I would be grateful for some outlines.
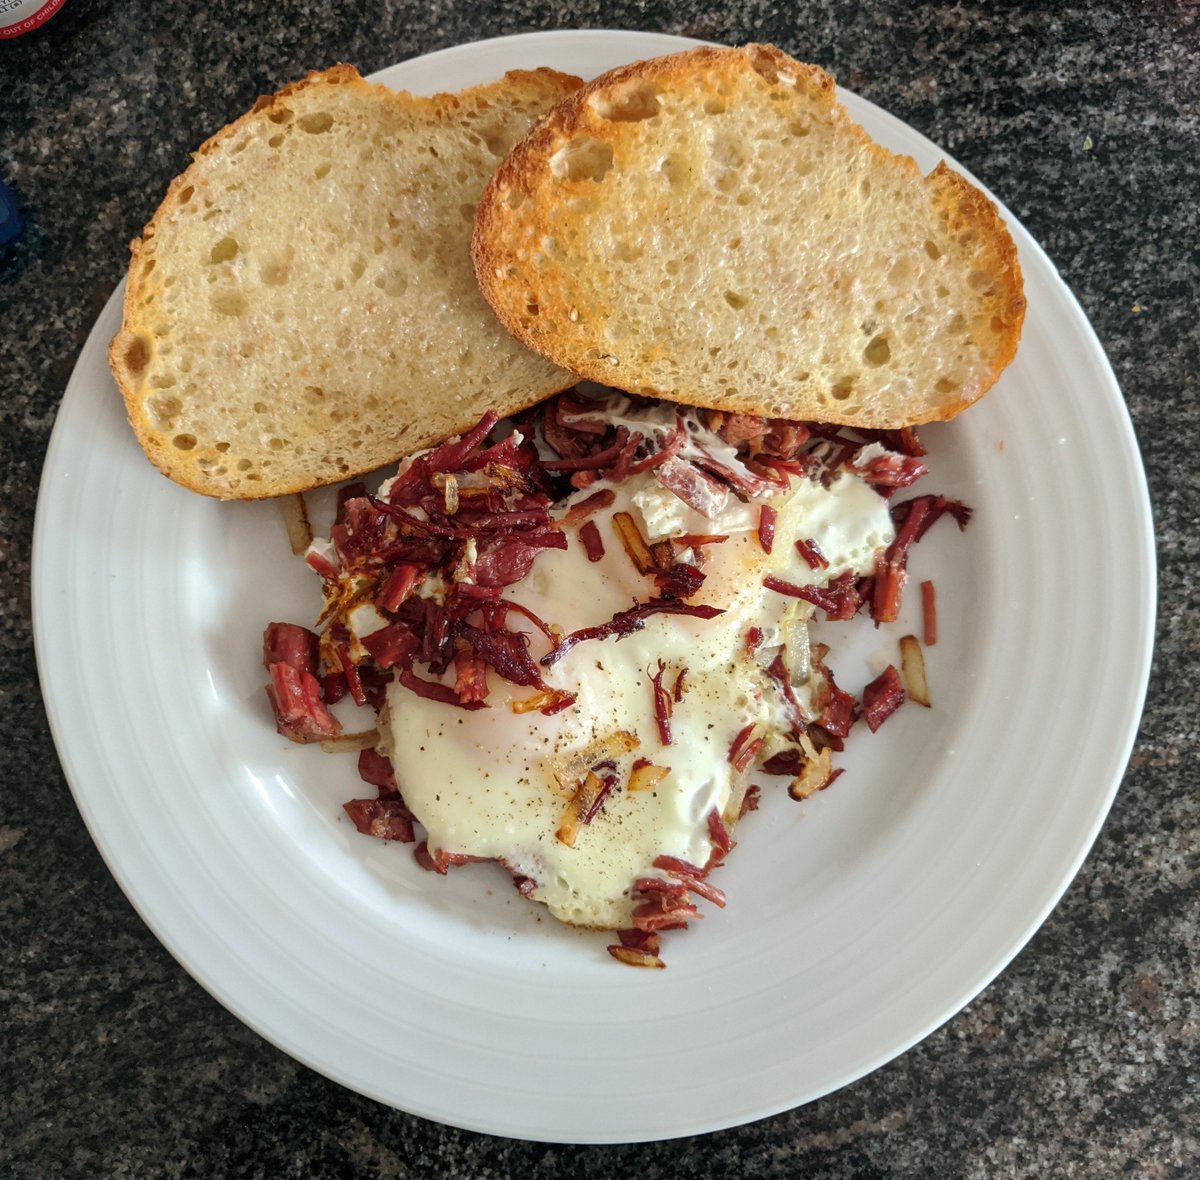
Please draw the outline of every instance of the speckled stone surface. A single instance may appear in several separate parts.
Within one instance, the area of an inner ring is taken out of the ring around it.
[[[347,4],[74,0],[38,34],[0,45],[0,175],[17,193],[29,226],[0,269],[0,1176],[62,1176],[767,1177],[1188,1177],[1200,1174],[1200,965],[1197,550],[1200,245],[1200,12],[1189,2],[1026,5],[726,2],[722,3],[400,3],[384,0]],[[419,53],[484,36],[555,27],[629,27],[730,40],[765,39],[832,69],[842,81],[938,141],[1000,194],[1062,269],[1112,358],[1143,449],[1156,516],[1161,588],[1157,652],[1142,730],[1113,812],[1075,883],[1029,947],[967,1010],[891,1065],[820,1102],[743,1128],[679,1142],[577,1149],[508,1141],[437,1126],[358,1097],[280,1054],[213,1001],[160,946],[119,891],[86,833],[56,760],[40,698],[31,639],[29,561],[39,472],[62,391],[92,321],[124,269],[127,244],[199,141],[263,94],[315,67],[347,59],[366,72]]]

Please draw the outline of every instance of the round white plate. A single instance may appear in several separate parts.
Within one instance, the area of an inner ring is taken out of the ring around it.
[[[182,491],[149,467],[130,433],[103,354],[119,323],[119,290],[96,322],[64,397],[43,474],[34,546],[35,631],[45,700],[64,767],[96,844],[139,913],[197,980],[243,1020],[290,1054],[344,1085],[415,1114],[481,1131],[551,1141],[633,1141],[689,1134],[741,1123],[801,1104],[858,1078],[919,1040],[966,1004],[1020,949],[1064,891],[1105,817],[1128,756],[1147,681],[1155,578],[1148,498],[1135,441],[1113,373],[1080,309],[1038,246],[1012,218],[1030,304],[1018,358],[989,397],[951,424],[925,431],[932,448],[930,488],[965,498],[977,512],[965,534],[943,521],[913,554],[914,581],[932,576],[939,592],[940,642],[928,652],[933,708],[904,707],[877,735],[855,730],[837,787],[797,806],[778,786],[738,831],[740,846],[720,876],[731,903],[665,943],[666,972],[635,971],[611,962],[602,937],[564,929],[521,900],[495,866],[468,866],[443,879],[419,870],[407,848],[357,836],[339,805],[362,791],[351,757],[294,746],[275,734],[262,688],[260,632],[274,618],[311,623],[320,600],[316,580],[288,551],[275,504],[220,504]],[[621,32],[561,32],[483,41],[405,63],[378,75],[387,84],[425,92],[485,82],[510,68],[548,65],[583,75],[687,45],[678,38]],[[856,690],[894,655],[895,637],[917,624],[917,594],[909,592],[906,621],[888,635],[855,624],[834,633],[839,679]],[[904,124],[848,93],[842,98],[874,137],[931,169],[943,154]]]

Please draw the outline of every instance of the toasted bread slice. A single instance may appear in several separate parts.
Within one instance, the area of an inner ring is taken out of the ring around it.
[[[283,89],[204,143],[133,247],[121,329],[110,349],[110,362],[138,439],[153,462],[180,485],[220,498],[258,498],[312,488],[372,469],[472,425],[489,407],[508,414],[570,384],[573,379],[505,333],[478,292],[468,253],[474,206],[490,174],[531,124],[581,83],[551,70],[508,73],[500,82],[424,99],[366,82],[348,65],[339,65]]]
[[[516,148],[490,182],[477,208],[472,253],[481,290],[509,330],[556,364],[622,389],[728,410],[882,428],[950,418],[985,393],[1014,355],[1025,306],[1015,247],[993,202],[944,164],[923,178],[913,160],[876,146],[836,100],[833,79],[767,45],[738,49],[701,48],[616,69],[573,93]]]

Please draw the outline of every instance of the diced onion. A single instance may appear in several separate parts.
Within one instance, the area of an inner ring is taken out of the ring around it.
[[[612,525],[624,549],[638,572],[644,575],[651,574],[657,568],[652,554],[646,541],[632,516],[626,512],[618,512],[612,516]]]
[[[619,730],[597,739],[565,759],[554,761],[550,769],[562,789],[574,793],[583,774],[601,762],[616,758],[638,747],[638,739],[627,731]]]
[[[901,673],[908,698],[918,704],[928,708],[931,703],[929,693],[923,652],[919,641],[914,635],[906,635],[899,640],[901,660]]]
[[[636,764],[631,772],[626,789],[631,792],[651,790],[664,780],[670,773],[670,767],[658,766],[642,759]]]
[[[665,968],[665,964],[659,956],[632,947],[628,947],[618,944],[614,944],[607,947],[609,953],[616,959],[621,962],[634,967],[660,969]]]
[[[280,506],[292,553],[298,555],[305,553],[313,539],[313,532],[308,517],[306,503],[301,493],[280,497]]]
[[[604,786],[603,780],[593,772],[589,771],[565,808],[558,828],[555,834],[558,840],[569,847],[573,847],[580,829],[586,822],[585,818]]]
[[[788,794],[796,801],[804,800],[824,787],[832,774],[832,748],[824,747],[818,752],[808,736],[802,733],[798,739],[805,756],[804,771],[789,785]]]
[[[337,752],[355,751],[375,747],[379,741],[379,735],[376,729],[351,733],[343,733],[334,738],[324,739],[319,743],[323,751],[332,753]]]

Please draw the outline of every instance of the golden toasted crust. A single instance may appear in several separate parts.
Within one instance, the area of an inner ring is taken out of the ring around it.
[[[634,391],[729,410],[877,427],[891,427],[951,417],[981,396],[1013,357],[1025,305],[1015,248],[994,203],[944,164],[924,178],[913,161],[874,144],[837,101],[833,81],[824,71],[795,61],[770,45],[738,49],[703,48],[622,67],[573,92],[513,150],[489,183],[477,208],[472,251],[479,286],[506,328],[550,360],[581,375]]]
[[[513,413],[570,384],[573,378],[519,345],[502,329],[477,291],[468,254],[474,203],[496,164],[540,116],[581,83],[553,70],[513,71],[496,83],[424,99],[364,81],[352,66],[340,64],[284,87],[204,142],[140,236],[132,242],[122,324],[108,354],[133,429],[147,456],[165,475],[193,490],[221,498],[258,498],[312,488],[370,470],[472,425],[488,409]]]

